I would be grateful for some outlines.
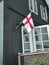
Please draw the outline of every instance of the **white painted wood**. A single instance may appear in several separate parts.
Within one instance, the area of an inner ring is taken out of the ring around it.
[[[22,35],[22,51],[24,55],[24,43],[23,32],[23,26],[21,27]]]
[[[0,65],[3,65],[3,18],[4,12],[3,14],[4,8],[4,1],[1,1],[0,4]]]
[[[30,52],[33,52],[33,46],[34,48],[33,43],[34,45],[33,38],[33,33],[32,35],[33,31],[33,29],[29,34],[30,46]]]

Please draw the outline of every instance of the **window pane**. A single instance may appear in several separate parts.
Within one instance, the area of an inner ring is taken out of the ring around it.
[[[42,49],[42,42],[36,42],[36,47],[37,51],[41,51]]]
[[[46,20],[45,19],[45,6],[44,8],[41,4],[40,6],[41,14],[42,19]]]
[[[24,28],[23,30],[23,34],[28,34],[27,30]]]
[[[34,10],[36,14],[37,12],[37,0],[34,0]]]
[[[33,10],[33,5],[34,1],[33,0],[29,0],[30,2],[30,9]]]
[[[42,41],[38,42],[36,42],[36,45],[42,45]]]
[[[36,45],[37,50],[38,49],[42,49],[42,45]]]
[[[36,41],[41,41],[41,35],[36,35],[35,37]]]
[[[48,34],[44,34],[43,36],[42,34],[42,39],[43,41],[48,40]]]
[[[24,43],[24,49],[30,49],[30,44],[28,43]]]
[[[42,27],[41,29],[42,33],[47,33],[47,27]]]
[[[40,29],[38,28],[35,29],[35,34],[41,35],[40,34]]]
[[[24,42],[28,42],[29,40],[29,36],[24,36]]]
[[[47,42],[43,42],[43,43],[45,47],[49,46],[49,41],[45,41]]]
[[[46,6],[44,9],[45,18],[46,22],[48,18],[47,15],[47,11]]]

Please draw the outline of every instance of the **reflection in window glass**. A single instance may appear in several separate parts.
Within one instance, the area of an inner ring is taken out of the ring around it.
[[[43,42],[45,39],[45,41],[48,40],[48,34],[46,34],[42,35]]]
[[[46,27],[42,27],[41,30],[42,33],[47,33],[47,28]]]
[[[24,49],[30,49],[30,44],[29,43],[25,43],[24,45]]]
[[[29,36],[24,36],[24,42],[28,42],[29,40]]]
[[[43,42],[44,46],[45,47],[49,46],[49,41],[45,41],[47,42]]]
[[[42,45],[42,41],[38,41],[40,42],[36,42],[37,45]]]
[[[42,49],[42,45],[36,45],[37,50],[38,49]]]
[[[41,41],[41,35],[36,35],[35,37],[36,41]]]
[[[23,30],[23,34],[28,34],[26,29],[24,28]]]
[[[40,34],[40,29],[38,28],[35,29],[35,34]]]

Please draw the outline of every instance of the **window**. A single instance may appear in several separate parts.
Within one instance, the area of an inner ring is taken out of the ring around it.
[[[48,17],[47,16],[47,10],[45,6],[44,8],[41,4],[40,7],[41,15],[42,19],[43,19],[47,21]]]
[[[49,35],[48,28],[49,26],[47,25],[43,25],[45,26],[41,26],[35,27],[35,35],[36,47],[37,51],[40,50],[44,50],[49,48]]]
[[[30,46],[29,35],[27,32],[27,31],[23,26],[22,28],[22,41],[23,53],[26,52],[30,52]]]
[[[23,49],[23,54],[24,52],[33,52],[33,51],[36,51],[36,49],[34,49],[36,45],[34,44],[34,40],[35,38],[34,38],[35,36],[34,36],[33,31],[30,32],[29,34],[25,28],[25,27],[22,27],[22,49]],[[34,36],[34,37],[33,36]]]
[[[36,47],[37,50],[41,50],[42,49],[43,51],[43,44],[42,40],[41,29],[39,28],[35,28],[35,35]]]
[[[37,9],[38,11],[37,6],[37,0],[29,0],[29,9],[30,11],[36,13],[34,14],[38,14],[38,13]]]
[[[22,26],[22,45],[23,53],[28,52],[33,52],[45,50],[49,48],[49,28],[48,30],[49,26],[47,25],[43,25],[45,26],[40,26],[34,27],[36,28],[29,33],[27,31],[24,26],[23,28]]]

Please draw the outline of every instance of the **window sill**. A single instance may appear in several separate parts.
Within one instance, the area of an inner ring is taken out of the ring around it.
[[[41,16],[42,20],[43,20],[47,22],[49,21],[44,18],[42,17]]]
[[[43,51],[39,52],[28,52],[27,54],[27,52],[23,54],[24,53],[18,53],[19,56],[25,56],[37,54],[43,54],[41,53],[45,54],[43,53],[49,53],[48,51]]]

